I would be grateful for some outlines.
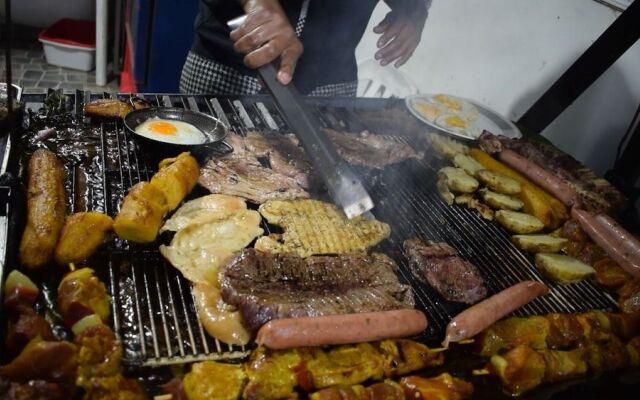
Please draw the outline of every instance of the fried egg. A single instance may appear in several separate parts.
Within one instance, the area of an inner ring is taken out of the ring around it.
[[[204,133],[193,125],[182,121],[162,119],[160,118],[150,118],[134,129],[137,134],[150,139],[173,144],[194,145],[205,143],[206,137]]]
[[[442,114],[443,110],[438,105],[421,100],[416,100],[413,104],[414,109],[423,117],[430,121],[434,121]]]
[[[459,133],[463,134],[470,137],[475,138],[480,137],[481,131],[473,122],[468,119],[463,115],[459,114],[447,114],[442,116],[435,121],[437,125],[452,132]]]
[[[431,97],[432,102],[445,108],[451,113],[459,113],[463,114],[463,118],[469,121],[473,121],[477,119],[479,115],[478,109],[472,103],[467,100],[448,95],[442,94],[438,94]]]

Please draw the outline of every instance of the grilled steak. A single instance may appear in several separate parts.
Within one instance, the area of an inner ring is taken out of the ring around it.
[[[411,158],[421,159],[423,155],[417,152],[407,145],[390,139],[364,131],[357,135],[338,132],[331,129],[325,129],[326,134],[335,146],[341,157],[351,164],[360,165],[370,168],[380,168]]]
[[[244,140],[246,150],[251,152],[257,157],[263,157],[267,159],[270,167],[275,172],[294,178],[299,185],[304,188],[309,188],[309,175],[311,172],[311,166],[307,160],[303,148],[298,146],[290,136],[277,133],[259,133],[255,131],[250,131]]]
[[[422,282],[427,282],[447,300],[470,304],[474,304],[486,296],[486,289],[482,278],[477,268],[470,263],[463,260],[457,256],[457,251],[446,243],[432,243],[415,238],[404,241],[404,248],[410,263],[410,268],[413,275]]]
[[[294,317],[329,315],[412,308],[414,304],[413,294],[409,286],[400,284],[394,272],[396,265],[391,259],[384,255],[375,253],[371,255],[357,254],[329,256],[315,256],[304,258],[291,254],[270,254],[251,249],[247,249],[226,267],[221,285],[222,298],[226,303],[236,306],[241,313],[245,327],[252,332],[271,319]]]
[[[234,153],[218,158],[213,158],[201,168],[199,183],[213,193],[240,196],[258,204],[271,200],[280,200],[310,197],[299,181],[307,181],[299,176],[292,177],[274,170],[265,166],[258,160],[258,156],[246,148],[244,139],[237,135],[230,135],[228,139],[234,147]]]

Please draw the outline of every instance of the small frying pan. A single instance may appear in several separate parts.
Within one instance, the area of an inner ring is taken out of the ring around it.
[[[210,115],[180,108],[158,107],[131,111],[123,119],[126,128],[145,151],[153,158],[163,157],[168,155],[173,156],[180,152],[188,151],[198,158],[205,158],[211,155],[224,155],[232,152],[234,148],[224,141],[229,131],[229,127],[220,120]],[[194,126],[204,133],[205,141],[201,144],[175,144],[149,138],[136,133],[136,128],[147,120],[156,118],[186,122]]]

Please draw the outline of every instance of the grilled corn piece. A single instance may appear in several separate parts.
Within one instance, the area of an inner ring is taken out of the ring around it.
[[[316,200],[306,199],[270,201],[263,204],[259,207],[259,211],[268,222],[282,227],[284,231],[280,238],[272,236],[259,238],[254,246],[257,250],[275,253],[292,252],[304,257],[316,254],[324,254],[345,253],[363,251],[375,245],[390,235],[390,226],[377,220],[368,220],[362,217],[357,217],[350,220],[333,205]]]

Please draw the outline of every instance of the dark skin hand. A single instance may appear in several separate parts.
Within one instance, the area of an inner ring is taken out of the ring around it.
[[[381,66],[385,66],[395,61],[394,66],[397,68],[403,65],[412,55],[420,41],[428,13],[428,9],[425,0],[384,0],[392,10],[385,17],[373,30],[374,33],[381,35],[377,43],[378,50],[375,54],[375,59],[380,61]]]
[[[280,64],[277,76],[279,82],[285,85],[291,82],[297,61],[303,51],[303,47],[281,6],[277,0],[239,0],[247,16],[244,23],[230,33],[230,37],[233,42],[236,51],[245,55],[244,62],[246,66],[253,69],[258,68],[280,57]]]

